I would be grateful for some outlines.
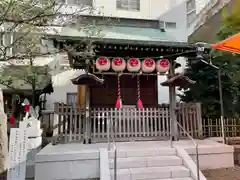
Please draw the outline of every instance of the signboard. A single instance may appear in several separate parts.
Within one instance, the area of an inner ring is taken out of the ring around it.
[[[27,130],[25,129],[15,128],[11,128],[10,137],[9,148],[9,152],[8,167],[7,180],[25,180],[26,167],[27,151]]]

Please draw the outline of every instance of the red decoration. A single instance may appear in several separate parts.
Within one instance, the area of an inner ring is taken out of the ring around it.
[[[12,114],[9,119],[9,122],[12,126],[14,124],[15,120],[14,116]]]
[[[115,108],[118,109],[120,109],[122,105],[121,104],[121,99],[119,97],[116,102]]]
[[[143,72],[151,73],[152,72],[155,70],[155,63],[154,59],[150,58],[146,58],[146,60],[145,58],[142,64],[142,68]]]
[[[99,57],[96,61],[96,68],[100,71],[108,71],[110,68],[110,62],[108,58],[104,57]]]
[[[169,62],[168,59],[161,59],[160,61],[160,65],[165,68],[169,66]]]
[[[143,109],[143,104],[141,100],[142,99],[138,99],[137,103],[137,107],[140,109]]]
[[[122,65],[124,60],[122,58],[118,57],[117,57],[113,59],[113,62],[115,66],[119,66]]]
[[[155,66],[155,64],[154,60],[150,58],[146,58],[144,61],[144,64],[148,67],[152,67],[154,64]]]
[[[139,59],[137,58],[133,58],[129,59],[129,64],[133,67],[137,66],[139,63]]]
[[[169,59],[160,59],[157,63],[156,68],[157,72],[164,73],[165,73],[169,70],[170,66],[170,64],[168,60]]]
[[[137,102],[137,106],[139,109],[143,109],[143,104],[141,100],[140,93],[140,78],[141,77],[137,76],[137,97],[138,101]]]
[[[115,105],[116,109],[120,109],[122,107],[121,92],[120,79],[120,75],[118,75],[117,80],[117,100]]]
[[[117,57],[113,59],[112,62],[112,69],[115,71],[119,71],[117,72],[123,71],[126,67],[126,63],[124,59],[120,57]]]
[[[32,105],[28,104],[24,106],[24,111],[25,113],[29,112],[30,108],[30,106]]]
[[[101,65],[106,65],[108,63],[108,59],[104,57],[101,57],[97,59],[98,63]]]
[[[138,72],[141,68],[141,64],[139,59],[137,58],[130,58],[127,63],[127,68],[129,72]]]

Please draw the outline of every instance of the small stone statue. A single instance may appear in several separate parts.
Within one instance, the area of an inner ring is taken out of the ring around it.
[[[41,150],[42,140],[42,134],[41,123],[39,119],[38,121],[39,113],[39,108],[38,106],[34,109],[31,105],[27,99],[26,98],[22,104],[24,107],[25,116],[23,119],[23,121],[20,121],[19,126],[19,128],[27,129],[27,134],[28,138],[27,142],[28,146],[27,161],[26,174],[31,174],[31,172],[33,168],[32,164],[34,164],[36,154]]]
[[[23,121],[20,121],[19,127],[22,128],[27,128],[28,130],[28,138],[31,138],[31,142],[33,143],[29,143],[29,149],[36,148],[37,148],[40,146],[41,146],[42,139],[41,135],[42,135],[41,123],[39,119],[38,121],[39,113],[39,106],[35,107],[35,109],[32,107],[27,99],[26,98],[22,104],[24,107],[24,112],[26,113],[24,119],[23,117]]]
[[[36,106],[35,109],[33,108],[27,99],[26,98],[22,104],[23,107],[24,105],[24,112],[26,113],[24,119],[26,118],[26,119],[30,117],[28,116],[38,119],[39,117],[39,113],[40,109],[39,106]]]

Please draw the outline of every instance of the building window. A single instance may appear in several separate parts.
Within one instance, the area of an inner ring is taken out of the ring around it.
[[[163,21],[159,21],[159,28],[161,29],[165,29],[165,22]]]
[[[108,22],[110,21],[112,25],[116,26],[127,27],[133,27],[150,28],[159,29],[159,21],[157,20],[152,20],[136,19],[132,19],[108,17],[92,16],[88,16],[80,15],[82,16],[78,18],[77,24],[86,25],[93,24],[102,26],[103,24],[104,26],[110,23]]]
[[[187,13],[192,11],[196,9],[196,4],[195,0],[188,0],[186,5],[187,7]]]
[[[165,25],[166,29],[176,29],[176,22],[165,22]]]
[[[94,5],[93,4],[93,0],[56,0],[58,4],[62,4],[75,5],[90,6]]]
[[[129,11],[133,10],[140,11],[140,0],[119,0],[115,1],[118,3],[116,5],[117,9],[126,10],[131,10]]]
[[[177,25],[176,22],[169,22],[159,21],[159,28],[162,29],[176,29]]]
[[[76,107],[77,99],[77,93],[67,93],[67,105],[72,105],[70,106]]]
[[[56,0],[56,3],[59,4],[66,4],[66,0]]]
[[[80,5],[88,6],[92,6],[93,4],[93,0],[74,0],[75,2],[75,4]]]

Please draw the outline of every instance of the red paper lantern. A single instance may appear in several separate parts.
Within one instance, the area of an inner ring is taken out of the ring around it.
[[[141,64],[139,59],[137,58],[130,58],[127,63],[127,68],[129,72],[138,72],[141,68]]]
[[[110,68],[110,62],[108,58],[104,57],[99,57],[96,61],[96,68],[100,71],[108,71]]]
[[[169,70],[170,67],[170,64],[168,60],[169,59],[161,59],[157,61],[156,69],[158,71],[156,72],[165,73]]]
[[[146,58],[146,60],[145,58],[142,64],[142,71],[148,73],[150,73],[154,71],[156,67],[154,66],[156,66],[155,63],[154,59],[150,58]]]
[[[120,57],[115,57],[112,61],[112,69],[117,72],[119,72],[124,71],[124,70],[126,67],[126,63],[124,59]]]

